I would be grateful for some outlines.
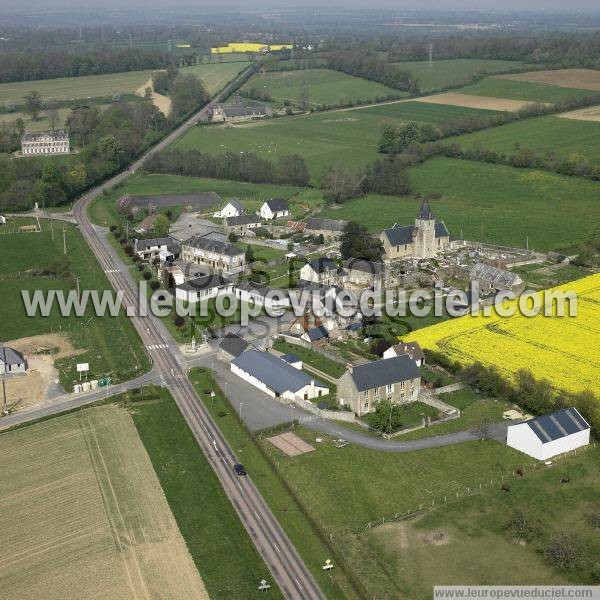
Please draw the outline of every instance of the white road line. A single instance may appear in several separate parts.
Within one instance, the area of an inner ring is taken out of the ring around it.
[[[297,584],[301,591],[302,589],[303,591],[303,588],[298,579],[296,577],[295,580]]]

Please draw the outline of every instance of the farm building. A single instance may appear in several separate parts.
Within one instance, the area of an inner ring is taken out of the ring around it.
[[[224,219],[224,228],[227,233],[234,233],[242,236],[263,225],[263,219],[255,214],[244,215],[228,217]]]
[[[193,303],[202,301],[232,292],[232,284],[228,279],[216,274],[214,275],[208,275],[187,281],[177,286],[176,287],[176,298],[186,302]]]
[[[25,374],[28,367],[27,362],[22,353],[7,346],[0,346],[0,375],[6,375]]]
[[[499,291],[503,290],[522,291],[523,286],[523,282],[521,278],[518,274],[482,263],[477,263],[472,268],[470,272],[470,280],[478,282],[482,291]]]
[[[321,325],[309,329],[304,332],[300,337],[304,340],[312,343],[320,341],[327,340],[329,336],[329,332],[325,325]]]
[[[383,358],[392,358],[396,356],[407,355],[414,361],[418,367],[425,365],[425,355],[418,342],[412,342],[402,343],[389,347],[383,354]]]
[[[27,133],[23,135],[21,140],[22,152],[23,156],[69,154],[70,150],[69,134],[63,131],[56,132]]]
[[[304,232],[305,232],[315,236],[322,235],[326,239],[338,238],[342,233],[347,221],[343,220],[339,220],[322,218],[310,217],[305,220]]]
[[[590,427],[576,408],[567,408],[555,412],[549,415],[542,416],[514,425],[509,425],[507,433],[507,445],[539,460],[547,460],[558,455],[589,444],[590,434]]]
[[[264,219],[270,220],[288,216],[290,213],[287,200],[280,198],[275,198],[264,202],[260,209],[260,216]]]
[[[269,106],[259,102],[236,97],[231,103],[225,104],[217,104],[211,107],[210,114],[211,121],[217,122],[221,122],[245,120],[257,118],[263,118],[272,115],[272,110]]]
[[[244,352],[249,347],[249,343],[238,335],[231,333],[227,333],[222,339],[219,344],[219,358],[220,358],[226,361],[230,361],[236,358]]]
[[[285,361],[267,352],[260,352],[256,350],[248,350],[231,362],[231,371],[257,388],[275,398],[281,397],[290,400],[302,399],[308,400],[329,394],[329,388],[324,384],[304,373]]]
[[[242,204],[235,198],[231,198],[223,208],[218,211],[214,213],[213,217],[218,218],[223,218],[238,217],[243,214],[245,210]]]

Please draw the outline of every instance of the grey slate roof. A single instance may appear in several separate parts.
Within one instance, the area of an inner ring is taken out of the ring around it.
[[[151,248],[156,246],[160,246],[166,249],[170,245],[176,244],[175,243],[174,239],[169,237],[165,237],[161,238],[136,239],[135,244],[135,251],[147,251]]]
[[[25,359],[22,353],[7,346],[0,346],[0,362],[10,365],[17,364],[25,364]]]
[[[397,355],[407,354],[411,353],[413,360],[425,360],[425,355],[418,342],[402,342],[394,346],[393,347]]]
[[[292,363],[301,362],[301,359],[297,356],[293,354],[284,354],[279,357],[279,358],[284,361],[288,363]]]
[[[266,201],[267,206],[269,207],[272,212],[276,212],[288,210],[288,203],[286,199],[280,198],[275,198]]]
[[[348,270],[354,270],[373,275],[379,275],[383,272],[384,268],[383,264],[361,259],[349,258],[344,263],[344,267]]]
[[[274,290],[278,292],[278,297],[285,297],[290,296],[286,289],[280,288],[275,288],[260,284],[249,281],[241,281],[235,284],[235,288],[244,291],[265,297],[270,292]]]
[[[547,443],[590,428],[589,424],[585,420],[576,408],[571,407],[557,411],[549,415],[542,416],[526,421],[526,423],[543,443]]]
[[[376,361],[359,365],[354,367],[351,376],[358,390],[362,392],[371,389],[412,379],[419,378],[419,371],[414,361],[407,354],[395,357]]]
[[[327,330],[324,326],[320,326],[309,329],[305,332],[311,342],[313,342],[323,338],[328,337],[329,334]]]
[[[392,228],[384,230],[384,234],[387,238],[390,244],[398,246],[412,243],[413,239],[413,233],[415,229],[414,225],[406,226],[396,225],[395,224]],[[449,233],[444,223],[445,222],[435,222],[435,238],[444,237],[449,237]]]
[[[417,218],[423,220],[430,220],[434,218],[433,214],[430,207],[429,202],[427,198],[425,198],[422,203],[421,207],[418,213]]]
[[[215,287],[225,287],[231,284],[231,281],[222,276],[217,274],[207,275],[187,281],[177,286],[177,288],[186,291],[197,291],[205,289],[211,289]]]
[[[57,131],[55,132],[48,132],[26,133],[22,136],[22,142],[31,142],[40,141],[44,139],[49,137],[53,141],[69,141],[69,135],[64,131]]]
[[[316,380],[282,360],[267,352],[260,352],[256,350],[247,350],[231,362],[242,370],[264,383],[267,387],[279,394],[289,391],[294,393],[308,385],[314,380],[315,384],[324,387],[328,386]]]
[[[252,223],[263,223],[263,219],[261,217],[254,214],[247,214],[234,217],[229,217],[225,218],[226,226],[246,225]]]
[[[242,212],[244,211],[244,208],[237,198],[230,198],[226,204],[226,207],[229,203],[230,204],[239,211]]]
[[[341,232],[347,223],[347,221],[341,220],[328,219],[311,217],[305,220],[306,229],[313,230],[321,230]]]
[[[312,260],[308,263],[316,273],[324,273],[328,271],[338,271],[339,267],[335,262],[328,258],[317,258]]]
[[[249,344],[246,340],[235,334],[229,333],[224,336],[219,344],[219,348],[231,355],[237,357],[243,353],[247,348]]]
[[[472,268],[470,272],[470,279],[480,279],[494,285],[509,286],[519,285],[523,282],[521,278],[518,274],[482,263],[477,263]]]
[[[184,246],[188,246],[224,255],[233,256],[244,255],[244,250],[241,249],[227,242],[215,240],[211,239],[207,236],[194,235],[183,243]]]

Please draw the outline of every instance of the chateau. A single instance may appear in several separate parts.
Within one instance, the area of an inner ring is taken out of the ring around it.
[[[27,133],[22,136],[22,153],[24,156],[37,155],[46,155],[69,154],[70,150],[69,134],[63,131],[56,132],[32,133]]]
[[[383,231],[380,237],[383,244],[385,253],[384,259],[387,263],[396,260],[413,258],[418,259],[434,258],[438,253],[449,248],[450,235],[443,221],[436,222],[427,199],[425,198],[415,220],[415,225],[403,226],[396,224],[391,228]]]

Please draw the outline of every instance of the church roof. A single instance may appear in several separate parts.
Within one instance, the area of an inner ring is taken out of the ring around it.
[[[396,246],[413,243],[413,236],[416,228],[412,225],[408,226],[403,226],[395,224],[392,228],[384,230],[383,233],[391,246]],[[435,238],[448,237],[449,233],[444,223],[440,221],[435,223]]]
[[[435,218],[431,210],[428,199],[425,197],[422,204],[416,219],[427,220],[431,220]]]

